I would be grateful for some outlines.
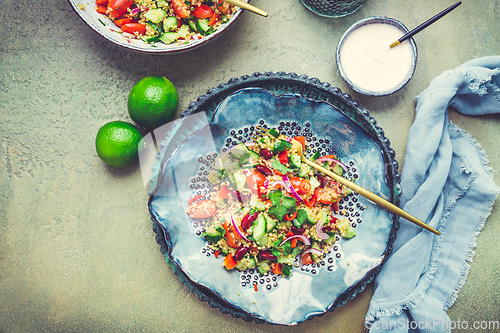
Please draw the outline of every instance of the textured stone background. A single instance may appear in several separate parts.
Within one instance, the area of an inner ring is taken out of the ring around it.
[[[367,98],[351,92],[341,80],[335,66],[335,49],[341,35],[354,22],[367,16],[384,15],[399,19],[410,29],[454,2],[447,0],[368,0],[357,13],[341,19],[322,18],[311,13],[297,0],[252,0],[253,4],[269,12],[267,19],[247,12],[225,35],[199,49],[178,55],[154,56],[132,52],[110,44],[83,23],[65,0],[29,1],[1,0],[0,90],[0,332],[236,332],[298,332],[361,332],[372,291],[371,285],[355,299],[334,312],[292,328],[250,323],[225,315],[201,302],[181,284],[166,263],[155,241],[146,205],[147,197],[138,165],[119,170],[105,166],[95,153],[94,140],[99,127],[110,120],[129,120],[126,105],[127,94],[139,79],[148,75],[165,75],[178,87],[181,101],[178,114],[208,89],[235,77],[256,72],[281,71],[304,74],[338,86],[367,108],[385,131],[402,165],[408,131],[413,121],[416,96],[440,73],[471,59],[500,53],[500,0],[467,0],[453,13],[416,36],[420,59],[414,77],[405,89],[389,97]],[[455,305],[448,311],[453,320],[500,320],[499,268],[500,246],[497,238],[500,231],[500,212],[497,203],[478,240],[477,253],[466,283]],[[467,117],[451,112],[452,120],[471,134],[483,145],[495,170],[500,170],[499,136],[500,120],[499,116]]]

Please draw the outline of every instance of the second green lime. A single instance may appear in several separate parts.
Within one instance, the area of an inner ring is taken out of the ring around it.
[[[135,84],[130,93],[128,99],[128,111],[131,118],[138,124],[147,128],[154,129],[172,120],[175,116],[179,103],[179,99],[177,90],[173,83],[163,76],[149,76],[142,79]]]
[[[97,153],[101,160],[109,165],[120,168],[129,166],[133,164],[139,159],[139,155],[144,146],[140,147],[142,136],[141,132],[133,125],[123,121],[112,121],[103,125],[99,130],[96,137],[95,144]]]

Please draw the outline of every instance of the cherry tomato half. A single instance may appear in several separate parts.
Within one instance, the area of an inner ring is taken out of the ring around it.
[[[192,203],[188,210],[188,215],[193,218],[207,218],[214,215],[216,212],[216,205],[214,201],[210,200],[206,199],[208,200],[203,200],[197,201]]]
[[[115,25],[119,26],[117,27],[121,27],[125,24],[130,23],[134,23],[134,19],[125,17],[125,18],[118,19],[114,20]]]
[[[175,14],[181,18],[187,18],[191,13],[188,7],[184,1],[185,0],[171,0],[172,7],[174,11]]]
[[[292,177],[294,178],[290,178],[290,182],[295,190],[299,195],[308,194],[311,190],[311,185],[309,181],[300,177]]]
[[[219,14],[216,12],[214,12],[209,22],[209,25],[212,26],[216,24],[216,23],[220,21],[220,14]]]
[[[140,35],[145,35],[146,31],[146,25],[141,23],[125,23],[127,24],[123,24],[121,28],[122,31],[127,33],[134,34],[136,33]]]
[[[229,197],[230,192],[231,192],[226,185],[222,185],[218,193],[218,194],[221,199],[225,199]]]
[[[127,13],[129,8],[131,8],[133,4],[133,0],[110,0],[107,5],[108,7],[109,15],[114,18],[117,18],[122,16]]]
[[[230,4],[224,1],[220,0],[218,0],[217,4],[217,8],[219,12],[225,15],[229,14],[231,11],[231,9]]]
[[[192,11],[193,16],[203,19],[207,18],[211,18],[214,12],[209,6],[203,4],[198,6]]]
[[[264,185],[266,179],[264,175],[258,171],[255,170],[248,173],[247,174],[246,178],[248,187],[252,192],[260,197],[262,197],[262,189],[261,189]]]

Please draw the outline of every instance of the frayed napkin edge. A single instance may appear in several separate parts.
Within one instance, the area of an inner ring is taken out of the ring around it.
[[[454,287],[452,292],[443,305],[443,310],[446,311],[455,303],[458,297],[458,294],[465,284],[467,278],[471,267],[472,262],[476,254],[475,250],[477,246],[477,238],[484,227],[487,219],[490,215],[494,204],[499,193],[497,192],[495,198],[489,201],[489,209],[487,207],[476,223],[475,230],[470,239],[468,246],[468,250],[465,255],[459,279]],[[490,166],[488,155],[477,140],[464,130],[450,121],[449,130],[455,132],[475,146],[479,157],[486,173],[493,179],[494,169]]]
[[[437,262],[442,250],[442,245],[445,236],[444,229],[448,219],[449,213],[456,203],[466,192],[474,179],[471,179],[467,185],[452,199],[450,204],[446,207],[441,217],[438,227],[441,234],[437,239],[437,244],[433,245],[430,258],[429,267],[425,273],[425,280],[422,284],[421,290],[416,296],[409,300],[404,304],[388,309],[375,311],[366,315],[365,320],[365,329],[368,330],[371,325],[377,320],[385,317],[401,315],[403,311],[415,308],[419,305],[431,283],[437,270]],[[443,310],[446,311],[455,303],[459,292],[463,287],[471,267],[472,261],[475,255],[476,240],[484,226],[489,215],[491,214],[492,207],[498,195],[498,191],[494,199],[489,201],[489,208],[486,209],[477,221],[475,231],[471,237],[468,246],[468,250],[465,255],[459,279],[454,287],[452,292],[443,305]],[[448,130],[457,134],[471,143],[476,148],[477,153],[486,172],[492,178],[494,170],[489,164],[489,159],[485,151],[477,140],[464,130],[450,121],[448,121]]]

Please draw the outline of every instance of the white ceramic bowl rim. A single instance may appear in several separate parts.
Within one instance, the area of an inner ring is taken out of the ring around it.
[[[411,45],[413,60],[411,67],[405,79],[395,87],[391,89],[383,91],[377,91],[377,92],[366,90],[357,86],[350,80],[349,80],[344,71],[340,59],[340,50],[344,41],[351,32],[360,27],[371,24],[380,23],[388,24],[394,26],[404,32],[405,34],[409,32],[405,25],[399,21],[395,19],[383,16],[371,16],[373,17],[368,17],[357,22],[348,28],[339,41],[336,51],[336,62],[338,70],[342,78],[350,88],[359,93],[370,96],[384,96],[392,94],[400,90],[409,82],[413,75],[416,68],[418,55],[417,46],[413,38],[410,38],[406,41]]]
[[[97,13],[94,7],[95,0],[84,1],[86,0],[67,0],[77,14],[89,27],[107,40],[121,47],[135,51],[153,54],[172,54],[179,53],[194,49],[203,45],[215,39],[231,26],[243,13],[242,9],[237,10],[231,17],[229,21],[225,23],[213,33],[198,40],[189,42],[191,43],[179,45],[175,43],[167,45],[162,43],[147,44],[139,39],[129,39],[122,37],[120,33],[116,32],[120,30],[111,20],[103,15]],[[251,0],[244,0],[249,3]]]

